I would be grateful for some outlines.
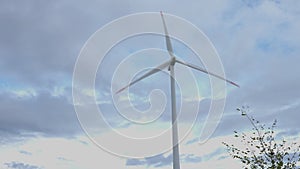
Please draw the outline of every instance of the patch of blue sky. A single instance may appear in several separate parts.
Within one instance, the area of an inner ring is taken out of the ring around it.
[[[199,142],[199,137],[196,137],[192,139],[187,141],[185,144],[186,145],[194,144],[195,143]]]
[[[241,1],[228,1],[229,5],[228,3],[226,10],[225,9],[220,17],[220,19],[224,22],[229,22],[227,21],[231,22],[238,12],[242,10],[242,8],[243,10],[246,4]]]
[[[26,85],[19,84],[13,83],[3,80],[1,80],[0,83],[0,93],[5,93],[13,95],[19,97],[31,97],[36,96],[37,92],[34,88]]]
[[[280,22],[277,26],[277,29],[281,31],[285,31],[291,28],[291,23],[288,21],[284,21]]]
[[[8,87],[9,85],[9,84],[6,80],[2,79],[0,79],[0,86],[1,86],[0,90],[4,90],[3,89]]]
[[[244,0],[242,1],[246,4],[245,5],[251,8],[254,8],[258,6],[262,3],[264,2],[261,0]]]
[[[32,153],[24,150],[20,150],[19,153],[26,155],[32,155]]]
[[[285,57],[287,56],[291,56],[291,54],[297,49],[291,44],[289,44],[289,42],[282,40],[273,36],[272,38],[262,38],[257,40],[256,44],[256,48],[263,52],[270,53],[274,53],[274,56],[281,56]]]
[[[196,156],[193,154],[186,154],[188,155],[184,155],[182,158],[182,161],[186,163],[198,163],[202,161],[203,160],[202,157]]]
[[[20,82],[11,78],[3,76],[2,76],[0,80],[0,84],[1,86],[0,90],[4,88],[18,88],[26,86],[23,82]]]
[[[268,39],[261,39],[257,40],[257,48],[263,51],[270,51],[272,48],[272,40]]]

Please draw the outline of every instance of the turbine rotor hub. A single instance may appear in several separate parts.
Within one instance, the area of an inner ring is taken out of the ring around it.
[[[170,65],[174,66],[176,62],[176,59],[173,55],[171,59]]]

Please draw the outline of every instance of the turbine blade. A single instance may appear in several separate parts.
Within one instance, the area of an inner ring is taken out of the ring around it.
[[[166,24],[162,11],[160,12],[163,23],[165,34],[166,43],[167,49],[171,57],[175,56],[173,54],[173,50],[170,38],[168,32]]]
[[[211,72],[209,72],[206,70],[202,68],[195,65],[182,62],[182,61],[177,60],[175,61],[181,64],[197,70],[213,76],[220,79],[225,81],[237,87],[241,87],[239,85],[235,83],[220,76]]]
[[[122,88],[118,90],[115,94],[117,94],[123,91],[127,88],[131,86],[139,81],[140,81],[145,78],[160,71],[160,70],[165,68],[169,66],[171,62],[171,60],[170,60],[166,62],[149,71],[145,74],[137,79],[129,83],[129,84]]]

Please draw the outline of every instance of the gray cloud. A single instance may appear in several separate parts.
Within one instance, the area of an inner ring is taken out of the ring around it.
[[[9,168],[7,169],[42,169],[42,167],[37,166],[23,163],[21,162],[17,162],[13,161],[13,162],[3,164],[5,165]]]
[[[126,165],[129,166],[130,166],[145,165],[146,163],[146,162],[139,159],[129,159],[126,161]]]
[[[144,165],[157,168],[165,166],[168,166],[172,164],[172,159],[173,155],[171,154],[167,156],[165,156],[162,154],[151,157],[150,157],[143,159],[127,159],[126,164],[128,166],[137,166]],[[196,156],[192,154],[184,154],[180,156],[182,162],[185,163],[197,163],[203,161],[203,160],[202,157]],[[203,158],[210,158],[220,152],[218,149],[218,152],[214,152],[204,157]]]
[[[167,166],[172,164],[172,154],[166,157],[162,154],[158,155],[155,156],[151,157],[150,157],[143,159],[129,159],[126,161],[126,165],[128,166],[145,165],[157,168],[160,167]]]
[[[0,21],[2,26],[0,33],[1,38],[0,42],[1,46],[1,66],[0,70],[2,76],[7,78],[13,82],[18,81],[31,85],[35,84],[35,87],[44,87],[50,82],[70,80],[75,62],[80,49],[91,34],[104,24],[114,18],[123,14],[129,8],[123,8],[129,5],[121,1],[118,3],[108,3],[104,1],[93,1],[93,3],[88,3],[81,1],[74,2],[72,1],[61,1],[41,2],[29,1],[16,3],[12,1],[1,1],[1,14]],[[118,11],[113,13],[110,11]]]
[[[2,93],[0,96],[0,105],[1,103],[0,113],[1,117],[0,122],[0,130],[4,133],[17,134],[21,137],[19,134],[24,135],[29,132],[38,133],[50,136],[59,135],[68,137],[81,132],[72,104],[68,101],[66,97],[62,96],[57,96],[59,97],[52,96],[47,92],[43,92],[31,98],[18,98],[13,96],[8,93]]]
[[[26,155],[32,155],[32,153],[24,150],[20,150],[19,153]]]
[[[183,156],[182,161],[186,162],[187,163],[198,163],[202,161],[202,158],[198,156],[196,156],[192,154],[188,154],[188,155]]]

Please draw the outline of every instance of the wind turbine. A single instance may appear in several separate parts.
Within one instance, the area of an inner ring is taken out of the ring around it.
[[[167,49],[170,56],[170,59],[166,62],[149,71],[142,76],[131,82],[127,85],[116,92],[116,94],[117,94],[123,91],[127,88],[144,79],[149,76],[153,75],[161,70],[166,68],[169,67],[170,76],[171,92],[171,99],[172,121],[172,133],[173,155],[173,169],[180,169],[179,149],[178,136],[177,116],[176,107],[176,100],[175,79],[175,74],[174,67],[176,63],[178,63],[191,68],[202,72],[220,79],[225,81],[234,86],[239,87],[237,84],[218,75],[208,71],[203,68],[199,67],[195,65],[183,62],[177,59],[176,58],[174,54],[173,49],[170,38],[162,11],[160,12],[163,24]]]

